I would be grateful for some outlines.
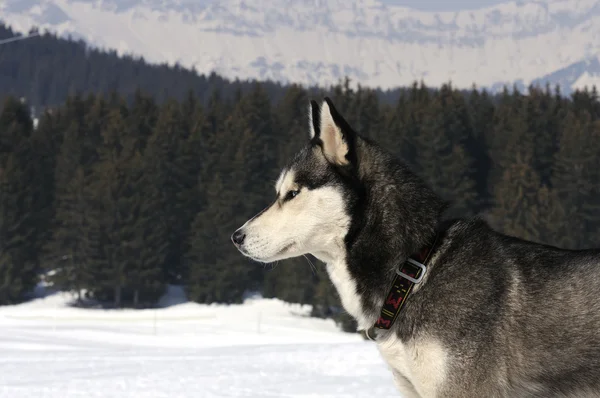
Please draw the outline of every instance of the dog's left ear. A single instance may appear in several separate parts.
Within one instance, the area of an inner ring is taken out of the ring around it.
[[[308,115],[309,113],[309,124],[310,138],[311,140],[316,137],[320,137],[320,110],[319,106],[315,100],[311,100],[309,106]]]
[[[354,156],[354,146],[356,138],[356,134],[345,120],[338,112],[329,98],[326,96],[319,112],[319,128],[314,128],[315,134],[313,139],[318,138],[324,154],[327,160],[331,163],[337,165],[350,165]],[[313,122],[315,121],[315,117],[313,113]]]

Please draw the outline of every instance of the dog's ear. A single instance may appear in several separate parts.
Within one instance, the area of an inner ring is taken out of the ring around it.
[[[315,137],[319,138],[320,134],[320,110],[319,106],[317,102],[311,99],[309,106],[309,122],[310,140],[314,139]]]
[[[320,112],[320,124],[318,137],[324,154],[327,160],[331,163],[337,165],[349,165],[354,157],[354,146],[356,137],[355,133],[349,125],[338,112],[329,98],[325,97]]]

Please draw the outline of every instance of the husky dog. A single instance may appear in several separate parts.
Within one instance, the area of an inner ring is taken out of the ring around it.
[[[483,220],[444,220],[445,203],[423,182],[396,159],[374,143],[355,133],[327,97],[320,107],[312,100],[310,108],[310,141],[282,171],[275,187],[276,197],[274,203],[247,222],[232,235],[233,242],[244,255],[261,262],[269,262],[310,253],[324,262],[345,310],[356,319],[360,330],[368,330],[390,368],[403,398],[569,397],[600,397],[600,251],[569,251],[524,241],[495,232]],[[387,321],[381,317],[399,279],[410,284],[403,306]],[[424,248],[429,250],[426,262],[416,262],[422,273],[418,278],[400,271],[410,258]]]

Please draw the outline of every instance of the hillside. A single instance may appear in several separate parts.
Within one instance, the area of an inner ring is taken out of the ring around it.
[[[130,101],[135,97],[136,91],[140,90],[161,104],[168,98],[182,100],[192,93],[205,105],[211,96],[216,93],[224,100],[231,100],[234,96],[252,91],[256,81],[249,80],[228,79],[214,73],[202,74],[192,69],[187,69],[177,65],[151,64],[142,57],[119,55],[116,51],[93,48],[84,41],[61,37],[48,32],[25,40],[10,41],[24,36],[0,22],[0,42],[7,41],[0,46],[0,100],[9,95],[26,98],[35,113],[39,114],[45,107],[61,105],[69,95],[80,94],[106,94],[116,92]],[[261,85],[268,94],[270,99],[275,102],[282,99],[288,87],[276,82],[262,81]],[[376,94],[383,101],[388,103],[396,101],[400,95],[401,89],[385,90],[377,90]],[[320,88],[312,87],[308,91],[318,97]]]
[[[231,81],[215,74],[201,75],[195,71],[176,66],[149,64],[141,57],[120,56],[114,51],[106,51],[90,48],[84,41],[62,38],[47,33],[33,38],[0,45],[0,101],[4,96],[11,95],[25,98],[38,114],[47,106],[56,106],[63,103],[69,95],[79,94],[106,94],[115,91],[131,101],[138,89],[150,95],[157,101],[161,103],[168,98],[183,99],[191,92],[203,102],[207,101],[211,94],[217,92],[224,98],[231,98],[237,92],[248,92],[253,86],[253,82],[241,81]],[[263,86],[274,100],[280,97],[284,91],[279,84],[264,82]],[[19,36],[13,29],[0,23],[0,41]]]
[[[224,0],[185,1],[162,0],[44,0],[38,1],[0,0],[0,15],[18,31],[24,32],[34,26],[82,39],[98,47],[116,50],[120,54],[137,54],[154,63],[180,64],[206,74],[214,71],[228,78],[269,80],[327,86],[347,76],[364,85],[386,88],[404,86],[422,78],[430,86],[438,86],[449,81],[459,88],[469,88],[474,82],[480,86],[497,88],[505,84],[560,83],[565,92],[600,82],[600,40],[600,0],[543,0],[524,2],[508,2],[482,9],[435,13],[415,10],[376,0],[280,0],[268,1]]]

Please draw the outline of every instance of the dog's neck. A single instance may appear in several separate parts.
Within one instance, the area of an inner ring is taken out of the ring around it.
[[[404,166],[394,161],[378,148],[369,144],[363,144],[360,149],[362,157],[371,156],[372,160],[364,163],[369,165],[370,170],[360,170],[361,180],[368,180],[370,176],[377,174],[391,176],[389,181],[365,181],[363,185],[364,195],[350,211],[352,215],[350,227],[343,241],[333,242],[322,252],[313,254],[327,265],[327,271],[340,296],[343,307],[357,321],[359,330],[368,329],[376,322],[385,299],[396,274],[396,269],[411,255],[419,251],[425,246],[432,243],[445,205],[424,183]],[[360,201],[370,201],[368,206]]]
[[[366,310],[363,305],[363,300],[358,290],[358,285],[349,270],[346,260],[345,250],[337,250],[337,255],[332,251],[326,251],[315,253],[315,257],[322,261],[326,264],[326,269],[330,279],[338,292],[343,308],[357,321],[359,330],[364,330],[370,327],[376,320],[376,314]]]
[[[396,273],[396,268],[400,267],[406,259],[399,257],[390,259],[384,262],[392,267],[385,267],[381,268],[373,267],[373,272],[380,272],[379,283],[371,284],[371,289],[365,290],[350,270],[345,250],[337,249],[337,255],[333,255],[334,251],[321,252],[314,254],[317,258],[325,263],[328,274],[338,293],[343,307],[357,322],[358,326],[358,330],[366,330],[372,327],[376,322],[380,314],[381,309],[393,283]],[[384,272],[388,268],[392,270],[391,272]],[[365,263],[371,263],[367,257]]]

